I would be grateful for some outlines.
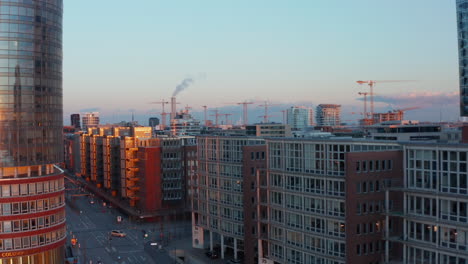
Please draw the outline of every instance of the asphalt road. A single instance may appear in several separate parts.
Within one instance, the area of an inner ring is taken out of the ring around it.
[[[130,221],[124,214],[120,213],[114,208],[108,208],[108,203],[104,207],[104,202],[82,190],[80,187],[67,180],[66,182],[67,190],[67,204],[66,209],[67,217],[68,239],[69,245],[72,237],[77,237],[77,244],[73,249],[74,254],[79,256],[80,263],[91,263],[95,264],[99,261],[104,264],[113,263],[125,264],[150,263],[175,263],[164,246],[161,250],[156,246],[144,246],[152,242],[157,242],[161,245],[161,238],[167,239],[175,239],[179,236],[184,236],[190,232],[190,223],[182,222],[163,223],[163,229],[159,223],[138,223]],[[109,233],[113,230],[120,230],[126,233],[126,237],[111,237]],[[117,223],[117,216],[122,216],[122,223]],[[144,231],[149,235],[145,240],[144,236]]]

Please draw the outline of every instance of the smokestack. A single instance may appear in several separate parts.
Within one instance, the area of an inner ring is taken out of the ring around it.
[[[176,115],[176,99],[175,97],[171,97],[171,111],[170,118],[172,123],[172,119],[174,119]]]

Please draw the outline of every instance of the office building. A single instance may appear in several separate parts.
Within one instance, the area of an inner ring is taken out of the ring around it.
[[[120,208],[132,217],[141,218],[160,219],[166,217],[183,217],[186,212],[187,201],[186,194],[186,165],[196,166],[192,161],[194,148],[188,149],[190,158],[185,158],[183,142],[188,142],[186,138],[168,137],[152,138],[152,127],[101,127],[99,128],[89,128],[87,133],[80,134],[80,165],[81,169],[79,176],[89,182],[90,188]],[[191,161],[186,163],[182,161]]]
[[[64,188],[64,172],[54,165],[63,161],[63,153],[62,130],[63,126],[62,95],[62,0],[8,1],[0,0],[0,86],[0,110],[2,117],[0,124],[0,180],[1,190],[0,201],[1,205],[0,220],[0,263],[62,263],[64,258],[64,249],[66,234]]]
[[[317,106],[316,111],[316,118],[317,126],[339,126],[341,123],[341,105],[333,104],[321,104]]]
[[[71,122],[71,126],[78,130],[81,129],[80,118],[80,114],[73,114],[70,116]]]
[[[199,136],[197,140],[198,170],[197,180],[198,186],[193,195],[194,208],[192,213],[193,233],[193,246],[199,248],[220,249],[221,258],[229,258],[249,260],[253,261],[254,256],[244,256],[246,250],[252,250],[255,245],[249,237],[249,244],[243,243],[251,231],[252,224],[246,229],[246,222],[251,216],[244,212],[246,204],[251,202],[245,199],[243,190],[251,188],[243,181],[247,178],[255,178],[256,168],[246,165],[246,155],[250,158],[250,152],[245,148],[264,145],[264,139],[252,137],[233,137]],[[267,163],[265,152],[258,151],[258,160],[263,164]],[[256,153],[253,158],[257,158]]]
[[[150,117],[149,120],[149,126],[154,128],[155,127],[159,125],[160,123],[160,122],[159,118],[155,117]]]
[[[468,116],[468,0],[457,0],[456,3],[457,17],[458,39],[459,63],[459,74],[460,96],[460,116]]]
[[[171,121],[171,134],[174,136],[192,136],[199,135],[201,132],[200,120],[195,119],[189,114],[188,110],[182,110],[184,111],[177,112],[174,117]]]
[[[99,118],[99,113],[97,112],[93,112],[89,113],[83,114],[82,121],[83,130],[87,131],[89,129],[87,128],[97,127],[99,124],[100,119]]]
[[[392,222],[403,221],[403,229],[401,233],[385,236],[387,240],[403,248],[401,254],[394,255],[390,254],[385,260],[397,263],[438,263],[442,264],[461,263],[468,263],[468,177],[467,168],[468,146],[457,144],[436,144],[421,143],[417,144],[408,144],[404,146],[405,159],[404,180],[401,184],[388,189],[391,196],[398,196],[403,198],[403,207],[390,209],[387,214]]]
[[[309,263],[381,263],[385,253],[385,242],[383,238],[383,226],[385,226],[385,217],[382,213],[385,207],[385,195],[384,188],[401,179],[402,175],[403,157],[402,147],[396,143],[381,143],[369,141],[294,139],[266,139],[268,165],[266,183],[259,182],[258,203],[261,227],[267,229],[266,234],[259,234],[258,248],[260,263],[292,263],[296,264]],[[395,196],[391,206],[401,208],[401,204]],[[396,234],[401,226],[397,221],[391,225]],[[260,201],[264,196],[270,199],[267,201]],[[399,251],[395,245],[392,250]]]
[[[286,114],[286,120],[287,124],[291,127],[292,130],[304,130],[304,129],[313,125],[313,110],[310,108],[299,106],[294,106],[292,107],[287,109]]]
[[[275,123],[258,123],[260,124],[247,125],[245,128],[245,132],[247,136],[268,137],[291,137],[292,135],[291,129],[289,125],[285,124]]]

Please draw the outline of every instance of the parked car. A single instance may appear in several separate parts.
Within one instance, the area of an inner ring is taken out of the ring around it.
[[[214,251],[207,251],[206,253],[205,251],[205,255],[210,258],[213,259],[215,259],[219,257],[217,253]]]
[[[118,237],[125,237],[126,235],[127,234],[119,230],[112,230],[111,232],[111,236]]]

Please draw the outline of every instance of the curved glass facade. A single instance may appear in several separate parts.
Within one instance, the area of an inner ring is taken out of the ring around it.
[[[63,0],[0,0],[0,264],[27,263],[64,263],[64,247],[66,236],[63,172],[53,165],[63,161],[62,118],[62,22]]]
[[[456,0],[457,14],[458,36],[459,60],[460,96],[460,116],[468,116],[468,0]]]
[[[0,168],[11,167],[20,167],[53,164],[62,161],[62,61],[62,10],[63,0],[0,0]],[[7,175],[4,169],[3,176]]]

